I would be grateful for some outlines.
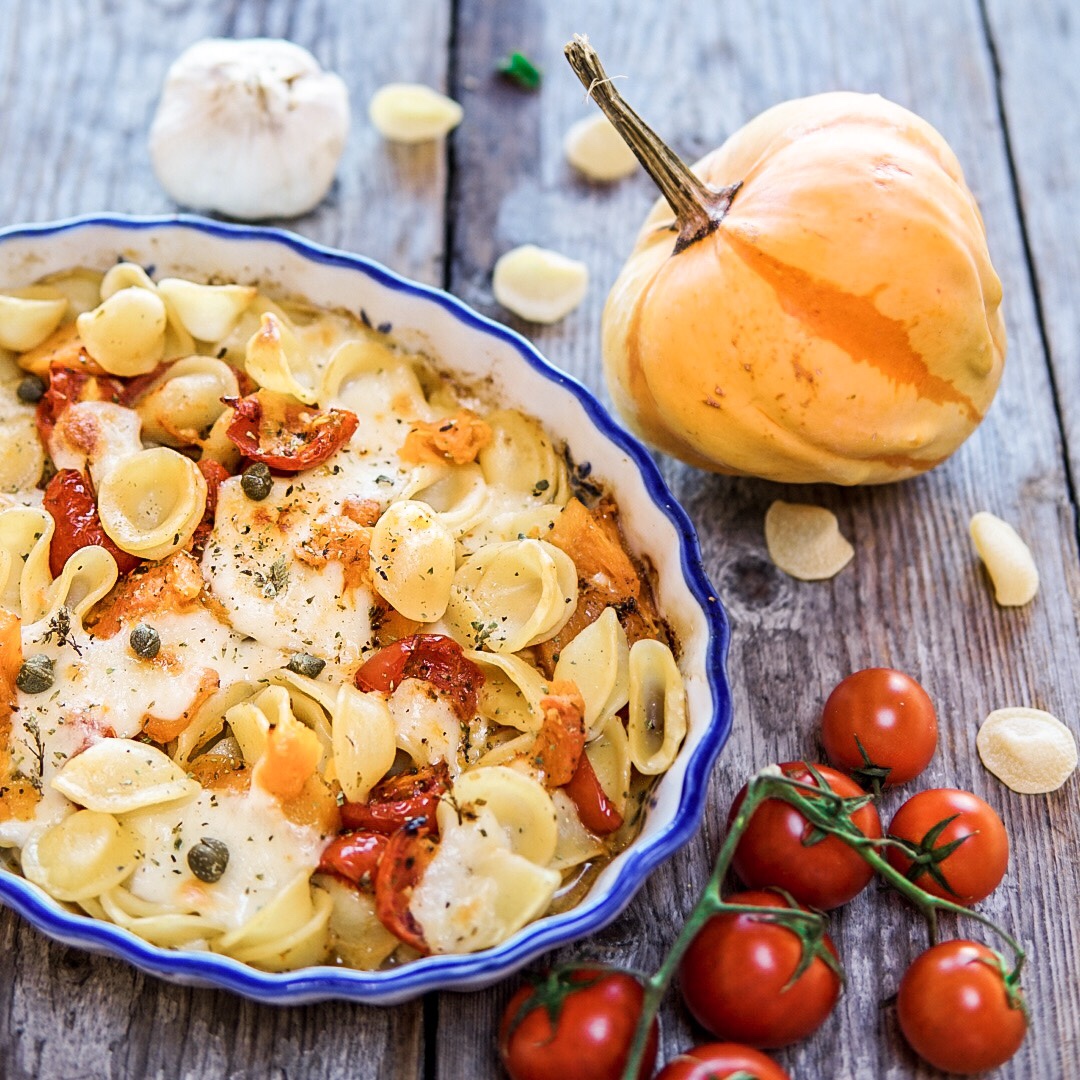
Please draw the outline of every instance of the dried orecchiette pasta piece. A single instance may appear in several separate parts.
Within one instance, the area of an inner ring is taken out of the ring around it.
[[[972,517],[969,528],[974,545],[988,572],[994,585],[996,602],[1002,606],[1023,606],[1033,599],[1038,589],[1039,574],[1030,550],[1011,524],[983,510]]]
[[[631,761],[628,734],[619,716],[610,716],[597,738],[586,745],[585,752],[601,787],[608,799],[620,815],[624,815],[629,797],[631,777]]]
[[[497,652],[515,652],[553,637],[563,627],[575,610],[577,599],[577,572],[572,559],[559,549],[544,541],[526,539],[485,546],[464,560],[456,574],[446,615],[447,621],[462,641]]]
[[[655,775],[670,769],[687,730],[686,697],[683,680],[670,649],[664,643],[651,639],[641,639],[631,647],[629,661],[629,716],[627,730],[631,760],[640,773],[647,775]]]
[[[258,292],[255,287],[234,284],[220,285],[206,285],[179,278],[165,278],[158,282],[158,291],[171,306],[178,319],[195,339],[206,342],[215,342],[227,337]]]
[[[0,607],[21,616],[24,623],[35,623],[48,608],[47,593],[53,581],[49,568],[49,550],[55,526],[52,516],[40,508],[14,506],[0,511]]]
[[[202,790],[197,781],[188,778],[184,770],[162,751],[145,743],[119,738],[105,738],[68,760],[52,779],[51,786],[78,805],[105,813],[119,814],[192,796]]]
[[[466,650],[464,655],[479,667],[484,676],[484,681],[478,692],[477,701],[480,714],[495,723],[528,732],[536,732],[544,721],[541,700],[548,692],[548,683],[538,671],[521,658],[510,654],[489,652],[480,650]]]
[[[792,504],[776,499],[768,508],[765,518],[765,535],[769,556],[777,567],[791,576],[801,580],[821,580],[833,577],[850,562],[854,554],[854,548],[840,532],[836,516],[826,508],[807,504]]]
[[[68,309],[68,301],[58,290],[44,285],[0,291],[0,347],[22,353],[36,347],[48,338],[59,325]]]
[[[176,361],[161,380],[142,397],[135,408],[142,421],[142,429],[147,439],[168,445],[179,446],[193,444],[227,411],[222,399],[238,397],[239,389],[235,368],[213,357],[193,356]]]
[[[139,841],[135,833],[110,814],[83,808],[31,838],[23,848],[20,856],[23,873],[57,900],[75,902],[100,895],[124,881],[137,866],[140,856]]]
[[[409,910],[422,927],[427,944],[433,953],[471,952],[498,944],[546,910],[562,879],[561,874],[513,853],[504,832],[489,811],[483,808],[475,820],[465,822],[443,835],[433,858],[412,895]]]
[[[441,618],[448,604],[455,571],[455,548],[453,535],[431,508],[422,502],[408,500],[394,503],[381,515],[372,532],[369,553],[373,589],[406,618],[423,623],[434,622]]]
[[[245,367],[248,375],[263,388],[293,396],[305,404],[314,405],[317,399],[316,372],[288,324],[269,312],[261,317],[260,328],[248,342]]]
[[[986,768],[1013,790],[1025,794],[1042,794],[1060,788],[1076,769],[1078,760],[1076,738],[1067,726],[1051,714],[1042,710],[1022,707],[1006,707],[990,713],[981,726],[976,738],[976,745],[981,759]]]
[[[562,649],[554,673],[554,680],[570,680],[576,684],[586,705],[585,720],[589,738],[598,735],[606,720],[629,701],[629,647],[626,634],[619,621],[614,608],[609,606],[595,621],[585,628]]]
[[[554,855],[558,833],[557,818],[551,797],[540,783],[528,775],[506,766],[477,767],[461,773],[454,783],[449,797],[440,803],[437,813],[440,829],[443,834],[474,818],[482,808],[491,813],[506,836],[512,851],[538,865],[546,866]]]
[[[139,375],[151,371],[164,358],[167,315],[165,304],[155,291],[137,287],[127,287],[113,294],[94,310],[78,316],[77,323],[79,335],[91,357],[108,373],[121,376]]]
[[[333,760],[337,779],[347,800],[358,802],[366,801],[373,785],[384,777],[394,762],[396,751],[396,730],[391,712],[384,696],[377,693],[363,693],[348,684],[341,684],[332,718],[333,742]]]
[[[491,486],[534,498],[544,503],[565,504],[570,496],[565,461],[550,437],[536,420],[514,409],[497,410],[486,417],[492,433],[491,442],[480,451],[477,459],[487,481]]]
[[[122,550],[146,559],[162,559],[185,545],[202,519],[207,498],[207,484],[197,466],[188,458],[167,447],[154,447],[122,460],[105,476],[98,489],[98,510],[103,530]]]

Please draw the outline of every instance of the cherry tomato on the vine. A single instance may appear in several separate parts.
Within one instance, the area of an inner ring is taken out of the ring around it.
[[[771,1059],[759,1051],[747,1046],[729,1042],[706,1044],[684,1051],[666,1065],[654,1080],[725,1080],[733,1076],[752,1077],[756,1080],[790,1080],[789,1074]]]
[[[932,895],[964,905],[974,904],[989,895],[1000,883],[1007,869],[1009,843],[1004,824],[992,807],[972,793],[954,789],[930,789],[914,795],[899,808],[889,825],[889,837],[908,842],[917,853],[913,858],[892,845],[885,851],[891,865]]]
[[[823,711],[821,735],[825,751],[832,764],[850,773],[855,781],[865,788],[874,790],[907,782],[923,772],[936,750],[938,736],[936,714],[931,700],[920,684],[905,674],[888,668],[869,668],[850,675],[837,685],[828,698]]]
[[[499,1043],[501,1059],[512,1080],[620,1080],[627,1063],[644,996],[640,982],[625,972],[593,967],[552,971],[542,982],[521,988],[509,1001],[501,1023]],[[658,1035],[655,1021],[650,1031],[638,1077],[643,1080],[651,1075],[656,1056]]]
[[[973,1074],[996,1068],[1010,1059],[1019,1049],[1027,1030],[1027,1017],[1019,991],[1008,986],[1000,957],[982,944],[965,940],[951,940],[931,947],[914,960],[900,983],[897,1001],[898,1018],[903,1034],[916,1053],[932,1065],[950,1073]]]
[[[691,942],[680,964],[680,989],[690,1011],[705,1028],[720,1039],[736,1039],[757,1048],[779,1048],[812,1034],[830,1014],[840,994],[841,979],[823,956],[837,956],[831,940],[823,932],[816,944],[808,943],[814,955],[799,977],[791,981],[801,961],[805,942],[795,930],[770,919],[768,914],[720,913],[709,919]],[[791,907],[778,892],[749,891],[728,896],[727,902],[771,909],[787,909]]]
[[[871,882],[873,871],[857,852],[837,837],[821,833],[794,807],[780,799],[768,799],[756,810],[738,844],[733,859],[733,868],[744,883],[752,888],[778,887],[787,891],[800,903],[824,910],[835,908],[849,901]],[[846,798],[861,798],[866,794],[848,777],[824,765],[807,766],[803,761],[780,764],[781,772],[789,778],[820,787],[810,768],[821,777],[831,791]],[[871,803],[852,813],[853,824],[866,836],[879,839],[882,834],[879,815]],[[735,798],[727,823],[732,823],[745,796],[745,786]]]

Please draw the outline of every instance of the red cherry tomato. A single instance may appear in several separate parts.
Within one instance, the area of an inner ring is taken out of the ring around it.
[[[713,1035],[762,1048],[781,1047],[810,1035],[826,1020],[838,999],[842,980],[818,952],[798,978],[788,985],[800,961],[803,946],[798,934],[786,926],[752,914],[719,913],[708,920],[690,944],[680,966],[680,990],[692,1015]],[[750,890],[730,896],[727,902],[771,909],[790,907],[779,893]],[[818,947],[836,955],[832,942],[826,934]]]
[[[355,672],[354,681],[359,690],[391,692],[406,679],[413,678],[430,682],[446,694],[459,718],[466,720],[475,716],[477,694],[484,681],[484,675],[476,664],[466,658],[461,646],[449,636],[434,634],[416,634],[401,639],[375,653]]]
[[[212,531],[214,524],[220,486],[222,482],[230,477],[230,472],[220,463],[211,459],[198,461],[198,467],[207,484],[207,495],[203,517],[192,537],[193,547],[201,548]]]
[[[425,766],[382,780],[373,787],[366,803],[346,802],[340,807],[342,823],[345,829],[373,831],[390,835],[411,822],[425,821],[430,832],[436,830],[436,811],[439,801],[450,786],[449,772],[445,761]]]
[[[331,841],[322,853],[319,868],[321,872],[332,873],[358,885],[367,883],[373,885],[380,860],[388,845],[388,838],[385,834],[358,831],[345,833]]]
[[[543,982],[521,988],[508,1003],[500,1029],[500,1056],[512,1080],[620,1080],[624,1072],[644,997],[641,983],[625,972],[586,968],[551,972]],[[650,1031],[638,1078],[644,1080],[651,1075],[657,1052],[657,1029],[655,1021]]]
[[[1009,844],[1004,824],[992,807],[972,793],[954,789],[932,789],[916,794],[899,808],[889,826],[889,836],[907,842],[919,853],[913,858],[891,845],[885,852],[891,865],[932,895],[964,905],[974,904],[989,895],[1000,883],[1007,869]]]
[[[966,940],[952,940],[935,945],[921,954],[908,969],[900,984],[897,1001],[898,1018],[903,1034],[916,1053],[933,1066],[950,1073],[973,1074],[1000,1067],[1016,1053],[1025,1037],[1028,1020],[1018,989],[1010,1000],[1000,958],[984,945]]]
[[[764,1053],[747,1046],[729,1042],[705,1044],[683,1052],[667,1064],[654,1080],[726,1080],[732,1076],[751,1077],[755,1080],[790,1080],[789,1074]]]
[[[617,830],[623,824],[623,818],[605,793],[586,754],[582,753],[573,776],[563,789],[575,804],[582,824],[596,835],[607,835]]]
[[[116,560],[118,570],[121,575],[127,574],[141,564],[142,560],[118,548],[103,530],[98,514],[95,496],[89,479],[77,470],[63,469],[56,473],[49,482],[44,492],[43,507],[54,519],[56,526],[50,549],[50,569],[54,577],[59,576],[68,558],[78,550],[93,545],[104,547]]]
[[[435,854],[438,844],[427,825],[421,822],[414,822],[404,826],[390,837],[378,863],[375,876],[375,911],[380,922],[399,939],[424,954],[429,952],[422,928],[409,909],[413,892]]]
[[[38,404],[35,418],[40,437],[46,445],[61,415],[71,405],[86,401],[102,401],[114,403],[125,403],[125,387],[121,380],[103,374],[95,364],[73,369],[54,362],[49,371],[48,388]]]
[[[885,668],[871,668],[856,672],[839,683],[828,698],[823,712],[821,736],[825,751],[832,764],[849,772],[862,787],[875,790],[904,783],[921,774],[932,758],[937,746],[937,723],[935,710],[927,693],[917,682],[901,672]]]
[[[739,842],[733,860],[733,867],[744,883],[752,888],[777,887],[784,889],[802,904],[825,910],[837,907],[851,900],[870,882],[874,872],[854,849],[835,836],[823,836],[791,805],[778,799],[769,799],[756,810]],[[828,766],[816,765],[814,769],[824,780],[830,790],[844,797],[861,797],[865,794],[852,780]],[[855,824],[867,837],[880,838],[882,834],[879,816],[873,805],[869,803],[851,815]],[[779,767],[785,776],[817,787],[817,781],[804,762],[788,762]],[[729,827],[745,797],[745,786],[736,797],[729,815]]]
[[[226,431],[227,436],[247,459],[266,464],[269,468],[286,472],[295,472],[319,465],[351,438],[358,425],[358,418],[353,412],[341,409],[322,410],[297,403],[283,395],[263,390],[242,398],[226,400],[234,410],[234,416]]]

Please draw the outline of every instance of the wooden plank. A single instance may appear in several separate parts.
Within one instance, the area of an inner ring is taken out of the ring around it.
[[[281,223],[317,240],[364,252],[408,275],[435,282],[442,280],[445,157],[437,147],[398,151],[385,147],[366,122],[367,101],[377,87],[394,78],[444,83],[447,73],[450,5],[446,0],[412,0],[408,20],[385,19],[385,5],[373,0],[352,2],[264,0],[190,0],[161,4],[29,0],[5,4],[0,33],[0,221],[6,224],[104,210],[154,214],[177,209],[152,177],[145,139],[165,69],[183,47],[205,36],[285,36],[309,48],[325,65],[341,73],[350,87],[354,125],[330,199],[303,219]],[[137,973],[124,964],[51,944],[8,911],[0,912],[4,978],[0,982],[0,1077],[286,1077],[336,1078],[415,1077],[423,1070],[423,1009],[419,1002],[384,1011],[336,1003],[289,1009],[261,1007],[228,994],[173,986]]]
[[[936,701],[942,725],[941,750],[921,782],[883,800],[885,820],[916,787],[955,786],[977,791],[1001,811],[1014,842],[1010,874],[981,909],[1020,932],[1033,957],[1025,979],[1038,1019],[1019,1056],[1000,1076],[1062,1076],[1075,1057],[1080,1011],[1077,981],[1078,911],[1066,898],[1076,890],[1075,783],[1048,798],[1015,796],[981,769],[973,747],[976,726],[991,709],[1009,703],[1036,705],[1073,720],[1079,698],[1077,605],[1080,589],[1072,503],[998,111],[993,67],[977,3],[883,0],[670,4],[649,11],[632,2],[518,3],[493,19],[484,0],[460,0],[456,88],[467,114],[455,141],[451,289],[479,308],[505,319],[490,295],[490,270],[497,255],[520,243],[535,242],[587,261],[594,281],[583,306],[557,327],[541,328],[512,320],[556,363],[604,394],[597,337],[602,302],[654,193],[642,176],[605,189],[573,177],[560,152],[562,134],[590,109],[560,55],[572,32],[588,32],[629,99],[680,152],[693,159],[765,107],[788,97],[839,88],[881,92],[931,119],[955,147],[986,217],[995,262],[1004,282],[1011,354],[999,397],[984,425],[947,466],[917,481],[878,489],[799,488],[711,476],[665,461],[662,468],[701,534],[707,566],[732,614],[736,730],[716,772],[704,829],[682,853],[658,871],[623,917],[598,937],[553,954],[545,962],[591,957],[642,967],[654,965],[671,934],[663,931],[689,910],[716,853],[728,803],[749,772],[771,761],[818,755],[815,726],[827,690],[851,670],[880,663],[904,669],[922,681]],[[808,1078],[929,1077],[899,1037],[893,1010],[883,1005],[923,941],[918,919],[897,898],[869,891],[832,919],[832,933],[848,966],[849,987],[835,1015],[814,1039],[776,1055],[794,1075]],[[778,496],[834,508],[857,550],[855,563],[829,584],[802,584],[774,570],[764,552],[760,525],[766,508]],[[1040,596],[1028,610],[997,610],[965,533],[970,514],[985,507],[1013,521],[1032,545],[1044,580]],[[468,997],[440,998],[437,1076],[488,1078],[499,1074],[490,1051],[497,1017],[515,983]],[[496,82],[490,73],[500,54],[521,48],[546,70],[542,91],[533,97]],[[665,1054],[702,1039],[673,995],[662,1017]],[[1075,232],[1056,204],[1045,209],[1062,250]],[[1034,64],[1043,37],[1033,29],[1026,40]],[[1025,117],[1057,138],[1046,115]],[[1072,307],[1060,296],[1054,307],[1065,322]],[[982,937],[971,925],[944,931]]]

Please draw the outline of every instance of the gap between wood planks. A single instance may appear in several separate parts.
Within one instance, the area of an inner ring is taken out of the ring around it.
[[[975,0],[985,39],[994,79],[994,100],[1008,170],[1009,182],[1015,202],[1020,239],[1034,308],[1036,326],[1047,369],[1053,409],[1058,428],[1065,481],[1072,516],[1074,533],[1080,546],[1080,522],[1077,488],[1070,457],[1060,388],[1056,371],[1051,359],[1051,351],[1044,308],[1024,206],[1021,196],[1019,177],[1002,87],[1002,69],[999,53],[987,7],[986,0]]]

